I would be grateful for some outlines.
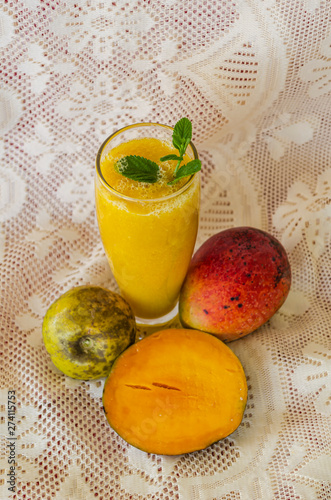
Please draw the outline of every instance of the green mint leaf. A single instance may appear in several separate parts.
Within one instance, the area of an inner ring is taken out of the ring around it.
[[[118,172],[122,175],[130,179],[141,182],[150,183],[154,183],[158,181],[159,175],[159,166],[154,162],[143,157],[138,156],[134,155],[130,155],[122,158],[116,162],[115,167]]]
[[[168,182],[168,185],[172,185],[179,181],[181,179],[187,176],[189,176],[201,170],[201,161],[198,159],[196,159],[191,161],[179,168],[174,179],[172,181]]]
[[[178,178],[187,176],[197,172],[201,170],[201,161],[198,159],[194,159],[181,167],[178,169],[176,177]]]
[[[179,151],[179,155],[171,154],[163,156],[160,160],[162,162],[170,160],[178,161],[174,171],[174,179],[167,184],[170,185],[174,184],[183,178],[191,175],[201,170],[201,161],[197,159],[191,161],[181,167],[180,166],[187,148],[192,138],[192,124],[189,119],[184,117],[177,122],[174,127],[172,137],[172,145]],[[133,155],[128,155],[117,161],[115,165],[116,170],[122,175],[128,178],[139,182],[154,183],[159,180],[159,166],[154,162],[141,156]]]
[[[183,159],[183,157],[180,157],[174,154],[171,154],[164,156],[161,158],[160,157],[160,161],[165,162],[163,161],[174,160],[178,160],[182,161]]]
[[[180,156],[184,156],[183,155],[186,149],[192,138],[192,124],[188,118],[182,118],[175,124],[172,137],[172,141],[175,148],[179,150]]]

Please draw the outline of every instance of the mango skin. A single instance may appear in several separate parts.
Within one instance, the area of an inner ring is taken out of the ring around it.
[[[136,326],[135,318],[130,306],[122,296],[103,287],[86,285],[75,287],[61,295],[48,309],[43,320],[42,333],[45,346],[55,366],[66,375],[75,379],[88,380],[101,378],[107,376],[115,359],[128,347],[135,342]]]
[[[276,238],[264,231],[251,227],[236,227],[219,232],[205,241],[192,258],[189,268],[180,293],[179,304],[179,318],[184,327],[202,330],[212,334],[224,341],[233,341],[249,334],[268,321],[283,304],[289,292],[291,284],[291,268],[285,249]]]

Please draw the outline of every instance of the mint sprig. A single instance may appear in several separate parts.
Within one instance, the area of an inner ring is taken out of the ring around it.
[[[192,125],[189,119],[184,117],[175,124],[172,137],[172,144],[178,151],[178,155],[174,154],[170,154],[160,158],[161,162],[172,160],[178,161],[175,168],[173,180],[169,181],[167,185],[172,185],[185,177],[189,176],[201,170],[201,161],[197,159],[191,161],[184,165],[180,166],[182,162],[187,148],[192,138]],[[125,177],[141,182],[154,183],[158,181],[159,177],[159,166],[154,162],[141,156],[129,155],[122,158],[115,163],[116,170]]]
[[[175,148],[179,151],[179,156],[183,156],[186,150],[186,149],[192,138],[192,125],[189,119],[184,117],[177,122],[174,128],[172,139],[172,142]]]
[[[140,182],[153,183],[157,182],[159,175],[159,166],[154,162],[143,157],[135,155],[129,155],[122,158],[116,162],[115,167],[117,172],[130,179],[135,180]]]
[[[175,174],[175,178],[172,181],[168,182],[168,185],[172,185],[179,181],[180,180],[201,170],[201,161],[197,159],[191,161],[179,168]]]

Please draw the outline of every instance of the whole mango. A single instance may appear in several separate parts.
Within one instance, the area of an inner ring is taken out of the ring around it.
[[[291,284],[291,268],[285,249],[276,238],[264,231],[251,227],[235,227],[217,233],[204,242],[194,255],[191,262],[180,293],[179,304],[179,317],[183,326],[208,332],[225,341],[231,341],[242,337],[252,332],[269,320],[284,302],[289,292]]]
[[[130,345],[135,342],[136,324],[134,315],[128,303],[118,294],[102,287],[101,286],[77,286],[61,295],[48,309],[44,317],[42,329],[44,344],[55,366],[66,375],[76,379],[89,380],[107,376],[115,359]]]

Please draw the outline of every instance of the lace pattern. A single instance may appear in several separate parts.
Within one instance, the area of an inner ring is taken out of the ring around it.
[[[331,172],[330,168],[331,8],[328,0],[241,0],[143,1],[5,0],[0,7],[0,45],[1,61],[0,114],[0,227],[1,425],[0,494],[1,499],[88,500],[92,498],[122,500],[327,500],[331,498],[330,471],[330,294]],[[104,417],[101,401],[103,381],[89,382],[70,380],[53,367],[42,343],[41,323],[48,306],[62,293],[75,285],[93,283],[118,291],[102,248],[95,217],[93,183],[95,156],[100,143],[113,131],[132,122],[149,121],[173,124],[184,115],[193,121],[194,141],[202,161],[202,205],[197,247],[211,235],[231,226],[248,225],[262,228],[279,238],[288,251],[294,281],[288,299],[276,315],[259,330],[230,345],[243,363],[249,386],[249,398],[242,424],[232,435],[200,452],[178,457],[152,456],[131,447],[111,430]],[[8,490],[8,391],[16,391],[16,491]]]

